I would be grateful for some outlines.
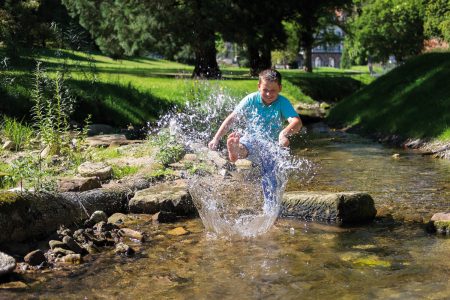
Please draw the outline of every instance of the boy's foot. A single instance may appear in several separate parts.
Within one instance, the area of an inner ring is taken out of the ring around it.
[[[240,137],[238,133],[232,132],[229,136],[227,140],[227,146],[229,158],[231,162],[234,162],[240,158],[243,158],[247,156],[247,151],[244,146],[240,144]]]

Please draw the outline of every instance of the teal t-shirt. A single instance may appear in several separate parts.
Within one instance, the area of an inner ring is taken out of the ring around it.
[[[264,104],[259,91],[248,95],[238,104],[234,111],[238,115],[243,117],[245,122],[246,132],[252,135],[260,136],[264,139],[266,137],[278,142],[278,137],[284,126],[284,122],[289,118],[299,116],[288,99],[282,95],[278,95],[278,97],[274,102],[269,105]]]

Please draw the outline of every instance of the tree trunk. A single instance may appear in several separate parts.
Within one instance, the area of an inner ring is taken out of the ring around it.
[[[313,72],[312,71],[312,46],[310,45],[304,48],[305,57],[304,58],[304,70],[309,73]]]
[[[193,72],[192,77],[207,78],[221,78],[221,72],[219,67],[217,63],[216,56],[217,52],[215,46],[214,33],[211,34],[207,34],[207,36],[204,40],[199,39],[198,44],[194,45],[195,61],[195,67]]]
[[[250,65],[250,72],[251,76],[258,76],[260,72],[266,69],[271,68],[271,58],[270,49],[267,49],[267,47],[262,47],[260,48],[256,46],[252,45],[248,45],[248,53]]]

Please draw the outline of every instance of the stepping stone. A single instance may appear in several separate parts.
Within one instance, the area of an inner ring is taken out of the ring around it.
[[[8,274],[14,271],[14,270],[16,266],[16,262],[14,258],[2,252],[0,252],[0,276]]]
[[[339,225],[369,222],[373,220],[376,214],[376,210],[374,206],[374,202],[372,198],[369,194],[360,192],[342,192],[338,193],[326,192],[299,192],[286,192],[283,198],[281,212],[281,216],[286,217],[292,217],[323,222],[335,223]]]
[[[178,216],[188,216],[196,213],[196,210],[189,193],[186,182],[182,180],[175,180],[177,181],[161,183],[143,190],[137,191],[134,196],[129,202],[129,209],[131,213],[139,213],[154,214],[161,211],[170,212],[175,214]]]

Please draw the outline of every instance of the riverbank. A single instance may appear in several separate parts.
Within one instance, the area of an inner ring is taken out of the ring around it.
[[[381,142],[385,142],[396,146],[417,149],[427,154],[445,158],[449,157],[448,149],[450,142],[450,88],[450,52],[428,53],[411,59],[395,69],[377,79],[372,83],[340,102],[331,109],[326,119],[334,127],[342,128],[374,137]]]

